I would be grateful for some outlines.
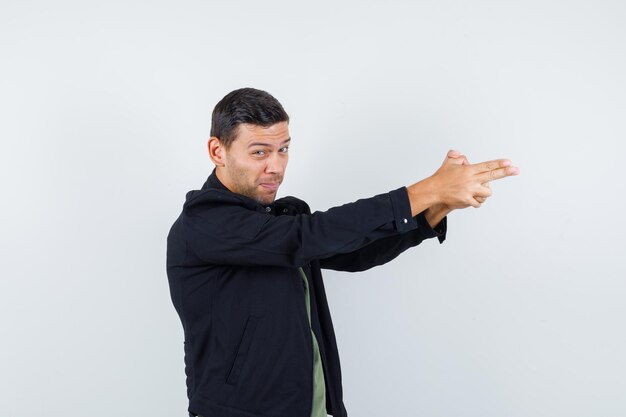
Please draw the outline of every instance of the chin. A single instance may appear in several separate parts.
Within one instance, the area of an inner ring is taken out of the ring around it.
[[[264,204],[268,204],[266,205],[272,204],[275,200],[275,198],[271,198],[273,199],[265,200],[261,203]]]
[[[257,201],[261,201],[265,204],[269,204],[274,202],[276,198],[278,189],[276,191],[271,194],[268,194],[264,193],[256,197]]]
[[[276,194],[274,194],[274,195],[270,197],[266,197],[261,200],[263,203],[264,204],[272,204],[276,199]]]

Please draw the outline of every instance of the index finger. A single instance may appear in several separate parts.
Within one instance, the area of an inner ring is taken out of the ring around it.
[[[476,174],[496,170],[494,169],[503,168],[509,166],[513,163],[508,159],[498,159],[475,164],[472,165]]]
[[[510,176],[517,175],[519,172],[518,168],[511,166],[507,166],[495,169],[477,174],[478,176],[478,180],[482,183],[486,183],[493,180],[499,179]]]

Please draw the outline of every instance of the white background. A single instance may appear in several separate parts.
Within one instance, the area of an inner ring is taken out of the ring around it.
[[[199,2],[2,1],[0,8],[0,179],[1,183],[0,226],[0,416],[186,416],[182,326],[170,301],[165,268],[166,234],[181,209],[186,191],[200,188],[213,167],[206,153],[212,107],[230,90],[247,86],[265,89],[281,101],[291,118],[291,159],[279,196],[296,195],[318,211],[414,183],[436,171],[448,149],[461,149],[473,163],[506,156],[521,168],[521,175],[492,183],[494,194],[481,208],[451,212],[447,241],[427,240],[390,263],[359,274],[326,271],[325,280],[342,362],[346,406],[350,416],[602,417],[626,415],[624,217],[624,166],[626,122],[626,5],[620,1],[501,1]]]

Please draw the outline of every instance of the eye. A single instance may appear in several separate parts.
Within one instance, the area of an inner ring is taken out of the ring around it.
[[[256,150],[258,151],[254,151],[253,154],[254,155],[262,156],[265,155],[265,151],[263,150]]]
[[[281,147],[281,152],[286,153],[288,152],[289,147],[283,147],[282,149]]]

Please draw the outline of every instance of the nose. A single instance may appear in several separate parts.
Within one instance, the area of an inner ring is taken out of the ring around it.
[[[276,174],[283,175],[287,162],[287,158],[285,155],[281,155],[277,152],[273,152],[267,159],[266,169],[266,173],[271,174]]]

